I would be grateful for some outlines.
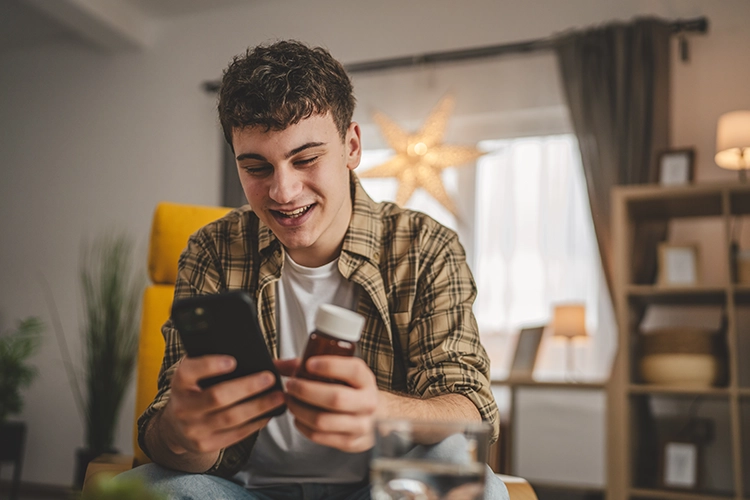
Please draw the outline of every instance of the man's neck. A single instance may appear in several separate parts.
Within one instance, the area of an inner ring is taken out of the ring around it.
[[[332,252],[317,252],[313,249],[290,250],[285,248],[288,256],[298,265],[311,268],[315,268],[323,266],[337,259],[340,255],[343,242]]]

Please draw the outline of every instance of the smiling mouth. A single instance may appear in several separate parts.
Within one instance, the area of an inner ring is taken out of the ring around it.
[[[312,204],[290,211],[272,210],[276,213],[280,215],[285,218],[294,219],[300,217],[306,213],[312,208],[314,204]]]

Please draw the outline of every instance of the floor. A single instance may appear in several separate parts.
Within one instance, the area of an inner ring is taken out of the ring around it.
[[[46,485],[38,485],[25,483],[21,485],[19,492],[18,500],[69,500],[77,498],[72,489],[67,489],[63,487],[53,487]],[[6,481],[0,481],[0,500],[10,499],[10,483]]]

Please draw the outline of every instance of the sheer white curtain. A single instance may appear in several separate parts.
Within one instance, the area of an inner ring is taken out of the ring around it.
[[[539,378],[602,378],[606,369],[600,362],[608,341],[601,338],[614,331],[614,320],[598,253],[576,140],[572,134],[506,140],[482,141],[479,146],[489,153],[478,160],[476,177],[475,276],[479,291],[475,311],[484,343],[491,355],[495,376],[503,377],[507,372],[515,346],[515,335],[524,327],[550,323],[554,304],[576,302],[585,304],[588,339],[574,344],[574,374],[565,374],[565,345],[552,340],[548,331],[539,356],[536,374]]]

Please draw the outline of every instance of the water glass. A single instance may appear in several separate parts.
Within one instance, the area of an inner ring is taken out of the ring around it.
[[[466,422],[435,422],[400,419],[377,420],[375,427],[375,444],[370,466],[370,478],[373,500],[480,500],[484,498],[487,458],[491,428],[488,423]]]

